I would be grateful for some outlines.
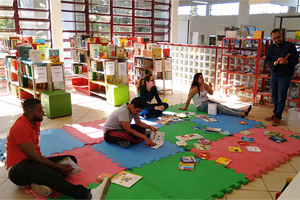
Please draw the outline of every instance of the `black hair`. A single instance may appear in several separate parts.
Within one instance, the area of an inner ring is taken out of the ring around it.
[[[130,104],[133,104],[135,108],[145,109],[144,108],[146,107],[146,103],[145,103],[144,99],[143,99],[140,97],[136,97],[133,99],[132,100]]]
[[[23,103],[23,107],[22,105],[24,113],[32,112],[34,109],[36,105],[41,104],[41,101],[38,99],[30,98],[32,99],[26,99]]]
[[[270,34],[271,35],[273,34],[271,33],[275,33],[279,32],[280,34],[281,35],[282,35],[282,31],[280,29],[276,28],[277,29],[273,29]]]
[[[139,80],[136,87],[137,93],[139,92],[139,88],[143,85],[145,85],[147,84],[145,83],[150,81],[150,76],[151,78],[152,74],[146,74],[143,78]]]
[[[191,84],[191,85],[190,89],[191,88],[195,86],[197,87],[199,96],[200,96],[200,88],[198,80],[199,78],[202,74],[203,73],[196,73],[193,78],[193,80]]]

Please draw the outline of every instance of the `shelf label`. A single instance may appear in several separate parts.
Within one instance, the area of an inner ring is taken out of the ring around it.
[[[47,71],[45,66],[41,66],[39,67],[36,65],[34,65],[34,78],[36,83],[47,83]]]
[[[127,75],[126,62],[121,62],[119,63],[118,64],[118,75],[121,76],[126,76]]]
[[[52,78],[52,82],[58,82],[63,81],[63,77],[62,66],[51,66],[51,72]]]
[[[158,72],[162,72],[162,60],[155,60],[155,71]]]
[[[105,67],[106,71],[106,75],[115,75],[115,62],[106,62]]]
[[[172,63],[171,59],[166,59],[165,62],[165,71],[172,71]]]

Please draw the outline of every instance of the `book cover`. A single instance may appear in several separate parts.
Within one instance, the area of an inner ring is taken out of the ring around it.
[[[281,137],[283,136],[283,133],[271,131],[265,130],[267,131],[264,131],[263,135],[266,135],[273,136],[277,135]]]
[[[203,114],[198,114],[200,115],[196,115],[194,116],[201,119],[210,118],[210,116]]]
[[[243,136],[240,140],[248,142],[253,142],[254,140],[254,138]]]
[[[241,146],[249,144],[248,142],[244,141],[240,141],[242,140],[238,141],[234,141],[234,143]]]
[[[40,50],[32,49],[30,49],[29,52],[29,59],[34,63],[41,63],[41,57]]]
[[[246,146],[247,150],[251,152],[261,152],[260,148],[256,146]]]
[[[201,159],[206,160],[213,156],[213,153],[206,152],[202,151],[204,152],[201,152],[197,154],[196,153],[196,157],[200,158]]]
[[[226,166],[233,160],[229,159],[223,157],[219,157],[215,162],[226,165]]]
[[[29,50],[33,48],[32,47],[20,46],[19,49],[19,58],[22,60],[28,60],[29,56]]]
[[[165,133],[163,132],[157,132],[155,133],[151,131],[152,132],[151,135],[150,140],[155,143],[157,144],[154,146],[149,147],[151,148],[158,149],[160,147],[164,144],[164,137]]]
[[[213,118],[204,118],[203,120],[206,122],[216,122],[217,120]]]
[[[232,152],[242,152],[241,148],[239,147],[228,147],[229,151]]]
[[[143,53],[145,46],[144,44],[136,43],[134,45],[134,55],[137,56],[142,56],[143,54]]]
[[[60,62],[59,51],[59,49],[54,49],[46,48],[45,52],[46,60],[50,61],[51,62]]]
[[[113,178],[112,178],[111,182],[115,184],[116,184],[129,188],[142,178],[142,176],[131,173],[126,171],[122,171]]]
[[[239,123],[243,125],[247,125],[248,123],[244,121],[238,121]]]
[[[125,54],[124,47],[116,47],[116,58],[120,59],[124,59],[125,58]]]
[[[101,45],[102,44],[99,44],[89,43],[89,47],[90,57],[95,58],[97,57],[97,51],[99,51],[99,49]]]
[[[71,173],[70,172],[69,176],[73,176],[77,174],[82,172],[84,170],[76,164],[70,157],[66,157],[66,158],[58,162],[58,164],[66,164],[71,165],[71,166],[73,169]]]
[[[195,163],[187,163],[179,162],[178,170],[179,168],[179,170],[194,171],[194,169]]]
[[[267,139],[269,139],[277,143],[280,143],[288,141],[286,139],[281,137],[277,135],[273,136],[272,136]]]
[[[206,145],[211,143],[211,140],[203,138],[202,138],[197,141],[199,144]]]
[[[213,148],[209,145],[204,145],[197,143],[193,143],[193,144],[197,150],[210,150]]]
[[[177,141],[176,144],[178,147],[183,147],[187,146],[187,143],[184,141]]]
[[[184,113],[178,113],[173,116],[175,116],[181,118],[187,118],[189,116]]]
[[[184,112],[186,115],[195,115],[195,112],[189,112],[188,111]]]
[[[181,160],[181,162],[186,163],[196,163],[196,158],[195,160],[194,156],[184,156],[180,158]]]
[[[200,126],[196,126],[192,127],[194,130],[200,130],[204,129]]]
[[[108,44],[108,58],[115,58],[116,56],[116,46],[113,44]]]
[[[296,135],[297,134],[293,134],[289,136],[289,137],[299,140],[300,138],[300,136]]]
[[[239,132],[245,135],[249,135],[253,134],[253,132],[246,130],[242,131]]]
[[[208,132],[217,132],[217,133],[221,132],[222,129],[220,128],[218,128],[206,127],[204,130]]]
[[[204,137],[196,133],[193,134],[189,134],[185,135],[177,136],[175,138],[181,141],[185,141],[199,139]]]
[[[40,50],[41,56],[41,60],[45,60],[45,49],[49,48],[49,45],[37,45],[37,50]]]

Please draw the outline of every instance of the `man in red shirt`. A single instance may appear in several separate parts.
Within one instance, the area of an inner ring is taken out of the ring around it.
[[[50,157],[47,158],[41,155],[39,144],[40,132],[40,123],[43,119],[44,112],[40,100],[36,99],[26,99],[23,104],[23,115],[17,119],[17,120],[11,128],[7,137],[6,148],[7,157],[6,160],[6,167],[9,179],[15,184],[20,186],[31,185],[32,189],[42,196],[46,196],[50,195],[52,191],[51,188],[65,195],[78,199],[104,199],[110,186],[111,178],[106,178],[101,185],[94,189],[90,190],[81,185],[74,185],[63,178],[72,171],[71,165],[59,164],[56,163],[69,156],[76,164],[77,162],[75,157],[70,155]]]

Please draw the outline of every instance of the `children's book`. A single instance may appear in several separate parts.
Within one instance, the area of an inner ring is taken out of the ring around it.
[[[69,176],[73,176],[77,174],[82,172],[84,170],[76,164],[70,157],[66,157],[66,158],[58,162],[58,164],[66,164],[70,165],[73,169],[71,173],[70,172]]]
[[[188,111],[184,112],[186,115],[195,115],[195,112],[189,112]]]
[[[187,118],[189,116],[184,113],[178,113],[173,116],[175,116],[181,118]]]
[[[299,140],[300,138],[300,136],[296,135],[297,134],[293,134],[289,136],[289,137]]]
[[[213,118],[204,118],[203,120],[206,122],[216,122],[217,120]]]
[[[213,148],[209,145],[204,145],[197,143],[193,143],[193,144],[197,150],[210,150]]]
[[[245,135],[250,135],[254,133],[248,130],[244,130],[239,132]]]
[[[230,152],[242,152],[241,148],[239,147],[228,147]]]
[[[194,130],[199,130],[204,129],[200,126],[196,126],[192,127]]]
[[[266,126],[262,124],[262,125],[257,124],[257,125],[254,127],[259,128],[265,129],[266,127]]]
[[[178,147],[183,147],[187,146],[187,143],[184,141],[177,141],[176,144]]]
[[[240,140],[248,142],[253,142],[254,140],[254,138],[243,136]]]
[[[196,133],[193,134],[189,134],[185,135],[177,136],[175,138],[181,141],[185,141],[199,139],[204,137]]]
[[[122,171],[113,178],[112,178],[111,182],[125,187],[129,188],[142,178],[142,176],[131,173],[126,171]]]
[[[196,153],[196,157],[201,158],[201,159],[206,160],[213,156],[213,153],[206,152],[202,151],[204,152],[201,152],[197,154]]]
[[[179,164],[178,169],[181,170],[194,171],[194,169],[195,163],[187,163],[179,162]]]
[[[215,162],[226,165],[226,166],[233,160],[229,159],[223,157],[219,157]]]
[[[281,137],[277,135],[273,136],[272,136],[267,139],[269,139],[277,143],[280,143],[288,141],[286,139]]]
[[[203,138],[202,138],[197,141],[199,144],[206,145],[211,143],[211,140]]]
[[[277,135],[281,137],[283,136],[283,133],[271,131],[266,130],[266,132],[265,130],[263,134],[266,135],[272,136]]]
[[[201,119],[210,118],[210,116],[203,114],[198,114],[200,115],[196,115],[194,116]]]
[[[218,132],[218,133],[223,129],[219,128],[206,127],[204,130],[208,132]]]
[[[247,150],[251,152],[261,152],[260,148],[256,146],[246,146]]]
[[[194,156],[184,156],[180,158],[181,160],[181,162],[186,163],[196,163],[196,158],[195,160]]]
[[[248,142],[239,140],[240,141],[234,141],[234,143],[240,145],[240,146],[250,144]]]
[[[151,135],[150,140],[155,143],[157,144],[154,146],[149,147],[151,148],[158,149],[160,147],[164,144],[164,134],[166,133],[162,132],[158,132],[154,133],[152,130],[151,133],[152,131]]]
[[[247,125],[248,123],[244,121],[238,121],[239,123],[243,125]]]
[[[231,133],[227,130],[223,131],[221,131],[220,134],[225,135],[231,135],[233,134],[229,134]]]

